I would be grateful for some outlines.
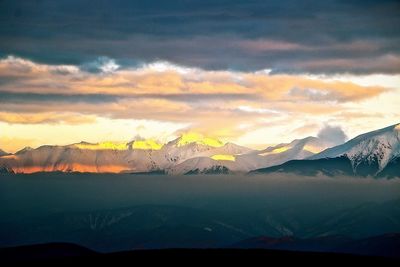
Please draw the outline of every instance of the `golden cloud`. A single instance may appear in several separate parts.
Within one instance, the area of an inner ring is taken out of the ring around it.
[[[0,86],[0,94],[20,94],[59,95],[60,99],[55,98],[44,103],[39,98],[28,95],[23,99],[16,101],[2,101],[0,108],[0,121],[15,124],[63,123],[68,124],[94,123],[98,117],[117,119],[142,119],[190,124],[190,128],[205,134],[230,138],[239,136],[250,129],[255,129],[271,118],[281,118],[288,123],[292,120],[307,116],[309,118],[314,117],[334,118],[338,112],[347,112],[347,103],[354,103],[373,98],[389,90],[378,86],[362,86],[355,83],[339,81],[329,81],[305,75],[273,75],[263,72],[210,71],[176,66],[164,63],[129,69],[120,69],[113,72],[101,73],[89,73],[75,66],[40,64],[13,56],[0,60],[0,77],[4,82]],[[81,101],[62,99],[64,95],[82,95],[90,96]],[[258,44],[263,49],[275,48],[273,43]],[[96,95],[112,97],[106,101],[96,100]],[[93,95],[93,101],[89,98]]]
[[[54,112],[34,113],[22,113],[4,112],[0,112],[0,121],[10,123],[23,124],[27,124],[50,123],[48,124],[57,123],[65,123],[74,125],[77,124],[94,123],[96,120],[96,116],[92,115],[84,115],[77,113],[58,113]]]
[[[11,79],[13,82],[0,87],[1,91],[48,93],[59,93],[70,94],[83,93],[88,94],[92,93],[113,94],[207,94],[249,94],[260,95],[267,100],[296,100],[300,97],[288,94],[294,88],[319,92],[329,94],[331,100],[342,102],[366,99],[380,94],[388,89],[381,87],[367,87],[348,82],[336,82],[313,79],[300,75],[270,75],[263,73],[252,73],[217,71],[210,71],[195,69],[189,69],[183,72],[176,68],[166,69],[162,71],[156,70],[131,69],[118,71],[111,73],[87,73],[76,67],[67,65],[57,66],[38,64],[31,61],[13,57],[9,57],[0,61],[0,77]],[[303,98],[307,98],[306,92]]]

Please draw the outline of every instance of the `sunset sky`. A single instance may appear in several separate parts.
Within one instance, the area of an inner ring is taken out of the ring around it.
[[[316,136],[324,129],[342,129],[349,139],[358,134],[400,122],[400,1],[208,1],[150,1],[82,1],[60,0],[22,1],[2,0],[0,4],[0,148],[8,152],[14,152],[26,146],[36,147],[45,144],[68,144],[83,141],[129,141],[136,138],[150,138],[165,142],[184,132],[195,132],[252,147],[259,148],[311,135]]]

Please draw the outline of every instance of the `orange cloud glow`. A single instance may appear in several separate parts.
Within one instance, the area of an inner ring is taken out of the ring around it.
[[[130,133],[118,133],[120,138],[109,132],[113,130],[109,125],[122,129],[132,121],[144,120],[156,123],[169,123],[169,129],[155,129],[155,136],[173,133],[192,130],[206,135],[217,136],[223,139],[238,139],[253,143],[274,143],[270,140],[261,140],[262,136],[273,136],[271,129],[280,130],[294,134],[294,129],[311,122],[316,125],[331,121],[347,123],[346,117],[355,120],[379,120],[372,118],[373,108],[381,106],[382,99],[386,99],[386,114],[395,114],[395,105],[390,103],[400,99],[398,89],[380,86],[378,82],[365,85],[347,80],[330,80],[298,74],[288,75],[263,72],[211,71],[174,65],[166,62],[153,63],[137,68],[116,69],[111,72],[90,73],[76,66],[68,65],[47,65],[16,57],[7,57],[0,60],[0,79],[5,81],[0,86],[0,95],[4,94],[4,100],[0,104],[0,138],[10,138],[15,137],[20,139],[39,138],[17,130],[26,125],[32,131],[40,125],[41,133],[45,133],[44,127],[48,127],[49,136],[40,140],[60,140],[55,143],[65,143],[65,135],[59,134],[57,129],[74,126],[72,133],[88,136],[91,128],[107,129],[106,133],[97,133],[105,137],[110,136],[119,140],[129,136],[136,136],[135,129]],[[247,43],[255,49],[276,49],[279,44],[265,42]],[[12,151],[21,147],[20,143],[13,147],[9,145],[0,148],[12,147]],[[255,131],[254,137],[245,137],[250,131]],[[295,44],[287,44],[283,48],[292,49]],[[287,125],[288,130],[281,127],[279,123]],[[387,115],[387,122],[393,118]],[[357,114],[366,114],[357,118]]]

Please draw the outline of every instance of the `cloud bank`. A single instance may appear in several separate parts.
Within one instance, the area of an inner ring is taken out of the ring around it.
[[[13,54],[52,64],[66,64],[81,65],[87,62],[95,62],[99,56],[116,59],[122,68],[146,62],[161,60],[172,62],[179,65],[191,66],[211,70],[234,69],[244,71],[253,71],[261,69],[269,69],[277,73],[364,73],[400,73],[400,29],[395,25],[400,25],[400,2],[395,0],[367,1],[353,0],[349,1],[337,0],[316,1],[272,0],[188,1],[177,0],[163,1],[150,0],[142,1],[104,1],[100,3],[92,0],[24,1],[2,0],[0,4],[0,16],[2,23],[0,30],[0,50],[4,55]],[[110,64],[111,71],[117,66]],[[97,66],[86,66],[96,70]]]
[[[248,72],[229,70],[214,71],[177,65],[163,61],[146,64],[130,68],[107,68],[103,70],[99,67],[109,64],[119,66],[117,61],[112,59],[93,61],[102,64],[94,71],[85,65],[55,65],[45,64],[14,56],[8,56],[0,59],[0,126],[15,130],[15,125],[25,125],[31,129],[34,125],[46,125],[55,129],[68,125],[76,125],[76,133],[80,131],[79,125],[93,125],[107,119],[110,125],[116,122],[145,120],[159,123],[166,122],[175,125],[174,129],[198,131],[205,134],[239,141],[244,144],[266,144],[277,142],[279,137],[286,141],[306,135],[315,135],[319,125],[333,122],[345,125],[366,120],[378,122],[385,126],[386,121],[390,124],[398,115],[395,103],[399,96],[398,89],[374,85],[361,85],[350,80],[345,81],[298,74],[272,74],[265,71]],[[343,140],[331,137],[330,133],[335,134],[335,128],[328,128],[319,133],[334,143]],[[368,107],[380,105],[382,97],[390,100],[383,106],[389,111]],[[300,129],[300,125],[314,125],[311,127]],[[131,132],[132,137],[138,133]]]
[[[223,125],[232,129],[242,121],[250,121],[254,122],[270,117],[298,116],[302,114],[335,114],[342,105],[341,111],[346,110],[344,104],[373,98],[390,90],[379,86],[362,86],[349,82],[338,82],[313,79],[300,75],[273,75],[257,72],[219,71],[209,71],[196,68],[190,68],[160,62],[129,69],[98,71],[89,70],[85,67],[80,68],[70,65],[47,65],[11,56],[0,60],[0,77],[3,82],[0,86],[1,120],[11,123],[32,123],[45,121],[46,114],[52,117],[50,121],[57,122],[57,118],[64,122],[63,116],[56,116],[52,114],[77,113],[87,116],[100,116],[118,119],[145,119],[191,123],[210,130],[211,125]],[[105,64],[116,64],[113,60],[101,61]]]

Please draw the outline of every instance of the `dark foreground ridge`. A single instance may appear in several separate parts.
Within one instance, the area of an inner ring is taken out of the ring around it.
[[[77,245],[65,243],[51,243],[45,244],[7,248],[0,249],[0,256],[3,266],[17,264],[46,264],[68,266],[74,264],[85,263],[98,264],[124,264],[144,262],[149,263],[156,263],[168,261],[185,264],[191,263],[206,264],[212,261],[220,261],[226,263],[232,262],[236,263],[265,262],[271,263],[275,262],[280,263],[300,262],[309,263],[336,263],[351,262],[375,264],[391,264],[396,265],[400,263],[399,259],[336,253],[306,252],[259,249],[173,249],[151,250],[140,250],[128,251],[104,254],[95,252]]]

